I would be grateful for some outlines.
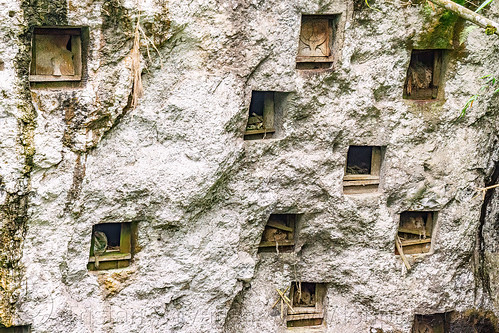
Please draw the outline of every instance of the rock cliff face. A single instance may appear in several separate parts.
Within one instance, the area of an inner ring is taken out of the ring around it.
[[[457,118],[465,101],[481,87],[480,76],[497,72],[499,41],[449,14],[422,4],[374,1],[372,11],[362,1],[276,0],[138,0],[0,0],[0,147],[0,327],[31,325],[32,332],[286,332],[286,317],[281,318],[277,289],[283,291],[296,281],[317,283],[324,287],[322,332],[410,332],[415,315],[445,314],[448,332],[464,332],[474,326],[481,332],[496,332],[499,309],[499,194],[493,189],[482,199],[474,189],[499,183],[498,98],[484,96],[464,118]],[[34,27],[81,27],[82,80],[76,83],[30,83]],[[94,224],[134,222],[132,261],[126,268],[92,271],[87,268]],[[336,15],[332,69],[300,70],[296,63],[303,15]],[[412,48],[443,49],[442,76],[436,99],[424,102],[402,98]],[[378,191],[345,196],[342,184],[350,145],[383,147]],[[406,256],[412,269],[408,270],[394,250],[401,211],[435,211],[429,253]],[[243,140],[252,91],[276,91],[276,133],[271,139]],[[294,249],[290,252],[257,252],[270,214],[297,214]],[[134,85],[131,52],[135,34],[139,33],[144,93],[135,109],[131,104]],[[497,3],[484,14],[498,20]]]

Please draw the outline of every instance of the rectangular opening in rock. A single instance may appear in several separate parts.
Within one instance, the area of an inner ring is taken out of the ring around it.
[[[404,88],[404,98],[408,99],[423,100],[437,99],[439,87],[441,85],[442,67],[442,58],[443,50],[412,50],[411,57]]]
[[[382,158],[382,154],[381,147],[375,146],[350,146],[347,155],[347,160],[345,168],[345,173],[343,181],[344,194],[352,194],[373,192],[377,191],[380,180],[380,173]]]
[[[334,49],[337,43],[336,39],[337,33],[337,28],[340,15],[302,15],[298,52],[296,60],[297,64],[297,69],[303,69],[307,70],[316,69],[324,69],[331,68],[334,61],[334,56],[336,53]]]
[[[249,111],[247,125],[245,130],[244,139],[249,140],[267,139],[272,138],[275,132],[275,107],[274,92],[266,91],[253,91],[252,94]]]
[[[290,298],[293,308],[292,312],[289,308],[286,317],[287,327],[315,327],[324,325],[324,300],[326,293],[326,288],[324,284],[305,282],[292,282],[290,290]]]
[[[401,213],[395,248],[395,254],[400,254],[399,248],[401,249],[404,255],[412,254],[425,253],[429,252],[431,248],[431,244],[434,221],[434,212],[420,211],[407,211]]]
[[[271,214],[263,232],[260,244],[259,245],[259,252],[289,252],[294,250],[295,240],[295,234],[297,218],[297,214]]]
[[[136,233],[136,223],[131,223],[105,223],[94,225],[92,229],[92,233],[90,255],[88,266],[88,270],[101,270],[117,268],[121,268],[129,266],[132,256],[132,251]]]
[[[80,81],[82,76],[82,49],[81,28],[35,28],[33,33],[32,46],[32,56],[29,80],[35,82]]]
[[[15,326],[7,328],[0,328],[0,333],[30,333],[31,331],[31,326],[27,325],[23,326]]]
[[[447,317],[448,313],[436,313],[438,314],[423,315],[415,314],[414,319],[413,326],[410,333],[445,333],[449,332],[449,321]]]

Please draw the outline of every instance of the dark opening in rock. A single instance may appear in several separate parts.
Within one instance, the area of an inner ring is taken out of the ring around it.
[[[266,139],[272,138],[275,132],[275,109],[274,92],[266,91],[253,91],[251,99],[247,124],[244,138],[245,140]]]
[[[350,146],[347,155],[347,160],[345,168],[344,182],[343,182],[345,194],[352,194],[372,192],[377,191],[380,180],[380,171],[382,159],[381,147],[373,146]]]
[[[347,169],[346,174],[370,174],[371,172],[372,151],[372,147],[366,146],[350,146],[347,157]]]
[[[264,230],[259,247],[259,252],[289,252],[294,250],[295,240],[295,234],[297,218],[297,214],[271,214]]]
[[[430,251],[433,231],[434,219],[435,215],[433,212],[419,211],[407,211],[400,214],[400,222],[396,242],[399,242],[399,246],[395,246],[395,254],[400,254],[398,250],[400,246],[404,254],[409,254],[426,253]]]
[[[136,223],[104,223],[93,226],[92,231],[91,245],[89,262],[87,266],[89,270],[99,270],[125,267],[129,266],[132,256],[133,244],[135,243],[136,231]]]
[[[324,302],[326,291],[325,285],[317,283],[303,282],[293,282],[291,286],[290,297],[293,308],[292,312],[289,308],[286,320],[287,324],[287,327],[307,327],[324,326]]]
[[[449,316],[447,313],[436,313],[438,314],[424,315],[415,315],[414,320],[413,326],[411,332],[412,333],[444,333],[448,332],[448,328]]]
[[[438,96],[438,89],[441,84],[442,68],[442,50],[413,50],[411,54],[411,58],[407,74],[404,90],[404,98],[409,99],[423,100],[436,99]]]

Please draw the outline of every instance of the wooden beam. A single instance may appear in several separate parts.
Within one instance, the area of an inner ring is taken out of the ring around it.
[[[378,180],[378,182],[380,178],[379,175],[363,174],[346,174],[343,179],[344,181],[359,180]]]
[[[36,34],[55,35],[81,35],[81,29],[79,28],[38,28],[38,27],[34,29],[34,33]]]
[[[29,81],[32,82],[52,82],[73,81],[81,81],[81,75],[76,75],[72,76],[66,75],[59,76],[47,75],[29,75]]]
[[[378,185],[380,181],[379,182],[379,179],[375,180],[359,180],[355,181],[351,180],[344,181],[343,184],[344,187],[355,186],[361,186],[374,185]]]
[[[292,246],[294,245],[294,241],[290,240],[283,240],[277,242],[279,247],[288,246]],[[259,244],[259,247],[274,247],[276,246],[276,242],[274,241],[264,241]]]
[[[406,228],[399,228],[398,231],[399,233],[403,233],[412,234],[420,236],[421,235],[422,237],[423,230],[410,229]],[[431,232],[430,234],[427,230],[426,232],[426,236],[429,237],[431,236]]]
[[[418,244],[422,244],[431,243],[431,238],[426,238],[428,239],[414,240],[405,240],[401,241],[402,246],[409,246]]]
[[[263,121],[264,127],[266,129],[274,129],[275,113],[274,92],[265,92],[264,99]]]
[[[253,130],[249,130],[245,131],[244,135],[262,134],[267,133],[274,133],[275,131],[275,129],[271,128],[267,129],[263,129]]]
[[[322,313],[322,308],[318,308],[317,305],[319,304],[316,304],[316,306],[310,307],[300,307],[294,306],[295,314],[313,314]]]
[[[293,228],[289,227],[286,226],[277,222],[273,221],[269,221],[266,226],[282,230],[289,232],[293,232],[294,230]]]
[[[110,254],[104,254],[103,256],[99,256],[99,262],[114,261],[124,260],[128,260],[131,259],[131,254],[129,253],[124,253],[126,254],[120,253],[114,253]],[[96,257],[92,256],[89,258],[89,262],[93,263],[94,261],[95,263],[95,258]]]
[[[287,321],[303,320],[312,319],[322,319],[324,318],[324,314],[322,313],[310,313],[308,314],[288,314],[286,320],[287,318]]]
[[[448,10],[465,19],[483,28],[487,28],[490,27],[494,28],[494,33],[499,35],[499,24],[489,19],[488,19],[481,15],[474,12],[467,8],[456,3],[451,0],[428,0],[433,3]]]
[[[398,235],[396,237],[395,243],[397,250],[399,253],[402,260],[408,271],[411,269],[411,266],[404,254],[401,244],[401,241]]]
[[[381,165],[381,147],[377,147],[376,146],[372,147],[371,167],[371,175],[374,175],[379,177],[380,173]]]

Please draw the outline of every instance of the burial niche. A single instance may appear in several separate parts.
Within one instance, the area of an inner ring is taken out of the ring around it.
[[[275,93],[270,91],[253,91],[250,104],[248,120],[244,136],[245,140],[266,139],[273,138],[275,131],[275,101],[274,99]]]
[[[287,327],[315,327],[324,325],[324,302],[326,291],[325,285],[317,283],[303,282],[292,282],[290,293],[290,298],[293,308],[292,310],[288,308],[286,319]]]
[[[87,266],[89,270],[101,270],[128,267],[132,258],[133,246],[135,242],[136,228],[136,223],[105,223],[94,225],[92,231],[90,254],[89,262]]]
[[[295,234],[297,218],[297,214],[271,214],[264,230],[259,247],[259,252],[289,252],[294,250],[295,240]]]
[[[404,88],[404,93],[403,97],[406,99],[423,100],[437,99],[439,87],[441,85],[442,69],[442,58],[443,50],[412,50],[411,57]]]
[[[413,326],[411,332],[412,333],[445,333],[449,332],[448,327],[449,326],[448,313],[436,313],[438,314],[424,315],[420,315],[416,314],[414,318]]]
[[[80,81],[82,76],[82,49],[81,28],[64,28],[40,27],[34,29],[32,44],[32,56],[29,80],[33,82],[75,81]]]
[[[301,27],[299,41],[298,54],[296,59],[297,65],[297,69],[324,69],[331,68],[334,60],[334,48],[336,45],[337,28],[340,15],[302,15]]]
[[[377,191],[380,180],[380,173],[382,157],[381,147],[373,146],[350,146],[347,155],[347,162],[345,168],[345,174],[343,180],[343,188],[345,194],[351,194],[375,192]]]
[[[401,250],[404,255],[411,254],[428,253],[431,248],[431,244],[434,221],[434,212],[418,211],[408,211],[400,213],[400,221],[395,244],[395,254],[400,254]]]

